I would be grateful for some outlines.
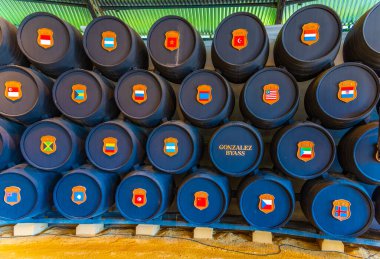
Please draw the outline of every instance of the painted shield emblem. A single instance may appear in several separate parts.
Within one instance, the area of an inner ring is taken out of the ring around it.
[[[279,85],[275,84],[268,84],[263,87],[263,101],[268,104],[271,105],[279,101],[280,96],[279,93]]]
[[[133,192],[132,202],[135,206],[140,207],[144,206],[147,202],[146,194],[146,190],[141,188],[136,188],[138,189],[134,189]]]
[[[301,39],[302,43],[303,43],[310,46],[311,45],[312,45],[319,41],[319,31],[320,25],[317,23],[307,23],[302,26],[302,32]]]
[[[114,155],[118,152],[118,148],[117,144],[118,140],[116,138],[110,137],[108,137],[103,139],[103,153],[109,156],[113,156]]]
[[[115,32],[110,31],[106,31],[102,33],[102,48],[110,52],[116,49],[117,47],[117,36]]]
[[[338,199],[340,200],[334,200],[333,203],[332,216],[337,219],[337,220],[342,221],[346,220],[350,218],[351,214],[350,208],[351,204],[349,201],[342,199]]]
[[[133,86],[132,91],[132,100],[137,103],[140,104],[144,103],[147,99],[147,86],[146,86],[142,84],[137,84]]]
[[[21,82],[15,81],[6,81],[5,84],[5,92],[4,94],[6,98],[12,101],[16,101],[22,98],[22,86]]]
[[[315,157],[315,153],[314,148],[315,144],[311,141],[302,141],[297,144],[298,148],[297,155],[298,159],[303,160],[301,161],[307,162],[311,160]]]
[[[72,194],[71,198],[72,202],[73,202],[78,205],[82,204],[82,203],[86,202],[87,198],[86,193],[86,188],[83,186],[74,186],[72,189]]]
[[[79,104],[80,104],[86,101],[87,99],[87,94],[86,89],[88,88],[84,85],[80,84],[76,84],[72,86],[72,92],[71,99],[75,102]]]
[[[178,140],[175,138],[170,137],[165,139],[164,140],[164,146],[163,150],[166,155],[170,157],[175,156],[178,152]]]
[[[13,206],[17,204],[21,201],[21,196],[20,194],[21,190],[19,187],[13,186],[9,186],[4,189],[5,194],[4,195],[4,202],[10,205],[11,206]]]
[[[248,31],[244,29],[237,29],[233,31],[232,32],[232,41],[231,43],[232,47],[238,50],[245,49],[243,48],[247,47],[248,42],[248,38],[247,37]]]
[[[346,103],[350,102],[356,99],[357,97],[357,82],[352,80],[346,80],[339,83],[338,99]]]
[[[41,28],[37,30],[38,35],[37,40],[37,44],[41,47],[45,49],[46,49],[50,48],[54,46],[54,40],[53,36],[54,32],[50,29],[46,28]]]
[[[164,44],[165,48],[171,51],[173,51],[178,49],[180,45],[180,33],[177,31],[167,31],[165,34],[165,42]]]
[[[46,136],[42,136],[40,140],[41,140],[40,148],[41,152],[45,153],[45,154],[49,155],[55,152],[56,152],[56,139],[54,136],[48,135],[44,135]]]
[[[196,97],[198,102],[202,104],[203,105],[205,105],[211,102],[212,100],[212,87],[208,85],[199,85],[197,88],[197,95]]]
[[[194,207],[198,209],[199,210],[203,210],[207,208],[208,208],[209,204],[208,196],[209,196],[207,192],[201,191],[199,191],[194,194]]]
[[[274,202],[275,198],[273,195],[269,194],[261,194],[259,197],[259,202],[258,206],[259,210],[266,214],[273,212],[275,209],[275,204]]]

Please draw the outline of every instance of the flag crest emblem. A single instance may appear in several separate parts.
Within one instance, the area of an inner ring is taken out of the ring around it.
[[[5,93],[4,93],[6,98],[12,101],[16,101],[22,98],[22,86],[21,82],[15,81],[6,81],[5,84]]]
[[[170,137],[165,139],[164,140],[164,148],[163,150],[166,155],[170,157],[175,156],[178,152],[178,140],[175,138]]]
[[[280,87],[276,84],[268,84],[263,87],[263,101],[268,104],[271,105],[279,101],[280,97],[279,92]]]
[[[320,25],[317,23],[307,23],[302,26],[302,32],[301,39],[302,43],[303,43],[310,46],[318,42],[319,40],[319,31]]]
[[[273,195],[269,194],[261,194],[259,197],[259,202],[258,206],[259,210],[266,214],[273,212],[275,209],[275,204],[274,202],[275,198]]]
[[[54,136],[48,135],[44,135],[46,136],[42,136],[40,140],[41,140],[40,148],[41,152],[45,153],[45,154],[49,155],[55,152],[56,152],[56,139]]]
[[[337,220],[342,221],[346,220],[350,218],[351,214],[350,208],[351,204],[349,201],[342,199],[338,199],[340,200],[334,200],[333,203],[332,216],[337,219]]]
[[[209,204],[208,196],[209,196],[207,192],[201,191],[199,191],[194,193],[194,207],[198,209],[199,210],[203,210],[208,208]]]
[[[180,45],[180,33],[177,31],[167,31],[165,34],[165,42],[164,44],[165,48],[171,51],[173,51],[178,49]]]
[[[142,84],[137,84],[133,86],[132,91],[132,100],[137,103],[140,104],[144,103],[147,99],[147,86],[146,86]]]
[[[71,198],[72,202],[73,202],[78,205],[82,204],[82,203],[86,202],[87,198],[86,193],[86,188],[83,186],[74,186],[72,189],[72,194]]]
[[[111,31],[106,31],[102,33],[102,48],[110,52],[116,49],[117,47],[117,36],[115,32]]]
[[[197,101],[203,105],[205,105],[211,102],[212,100],[212,87],[209,85],[199,85],[197,88],[197,97],[196,95]]]
[[[298,148],[297,155],[298,159],[303,160],[301,161],[307,162],[311,160],[315,157],[315,153],[314,148],[315,144],[311,141],[302,141],[297,144]]]
[[[84,85],[80,84],[76,84],[72,86],[72,92],[71,99],[75,102],[79,104],[80,104],[86,101],[87,99],[87,87]]]
[[[17,204],[21,201],[21,196],[20,194],[21,190],[19,187],[13,186],[9,186],[4,189],[5,194],[4,195],[4,202],[10,205],[11,206],[13,206]]]
[[[144,206],[147,202],[146,194],[146,190],[141,188],[136,188],[138,189],[134,189],[132,193],[133,193],[132,202],[136,207],[140,207]]]
[[[353,80],[346,80],[339,83],[338,99],[346,103],[350,102],[356,99],[357,97],[357,82]]]
[[[108,137],[103,139],[103,153],[109,156],[111,156],[115,155],[118,151],[118,147],[117,142],[119,141],[115,138],[111,137]]]
[[[232,41],[231,43],[232,47],[238,50],[241,50],[247,47],[248,43],[248,39],[247,37],[248,31],[244,29],[237,29],[232,31]]]
[[[54,46],[54,39],[53,35],[54,33],[51,29],[45,28],[41,28],[37,30],[38,35],[37,40],[37,44],[41,47],[45,49],[46,49],[50,48]]]

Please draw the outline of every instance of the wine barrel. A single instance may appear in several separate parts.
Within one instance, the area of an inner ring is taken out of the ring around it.
[[[55,208],[65,217],[71,219],[86,219],[96,217],[101,215],[105,212],[109,210],[114,203],[114,194],[117,186],[120,180],[119,175],[98,170],[88,165],[84,165],[80,167],[64,174],[64,175],[55,186],[53,195]]]
[[[22,162],[23,158],[20,150],[19,145],[22,134],[25,129],[22,125],[12,122],[6,120],[0,117],[0,148],[1,146],[0,153],[0,171],[5,169],[16,165]]]
[[[140,36],[130,27],[121,20],[112,16],[103,16],[93,19],[92,21],[86,28],[83,38],[84,49],[87,55],[102,74],[115,82],[127,71],[136,68],[148,69],[148,54],[144,43]]]
[[[172,175],[155,171],[150,168],[145,167],[127,174],[118,187],[115,198],[117,207],[120,212],[126,219],[140,222],[144,222],[161,216],[167,211],[173,199],[174,184]]]
[[[184,219],[190,223],[202,226],[206,226],[216,222],[226,213],[230,200],[230,189],[228,179],[227,177],[220,175],[207,169],[200,169],[186,177],[178,188],[177,197],[177,204],[179,212]]]
[[[156,70],[159,71],[160,75],[175,83],[180,83],[187,75],[196,70],[201,69],[204,67],[206,60],[206,52],[204,43],[199,33],[194,29],[190,23],[183,18],[178,16],[165,16],[156,21],[151,28],[148,34],[147,43],[147,49]]]
[[[52,14],[42,12],[38,12],[29,15],[23,19],[19,27],[17,37],[18,44],[23,54],[27,57],[31,64],[48,76],[56,78],[65,71],[75,68],[81,68],[88,69],[92,68],[92,64],[84,52],[82,42],[82,34],[75,27]]]
[[[256,127],[264,129],[270,129],[278,127],[288,122],[294,115],[298,109],[299,101],[299,89],[295,78],[288,72],[284,69],[272,67],[265,68],[254,74],[247,82],[241,92],[240,97],[240,109],[244,117],[252,123]]]
[[[51,89],[53,85],[53,81],[41,73],[25,67],[11,65],[0,67],[0,85],[5,86],[4,94],[0,95],[0,115],[20,123],[27,124],[31,124],[37,121],[58,115],[59,113],[54,104],[51,97]]]
[[[208,70],[197,70],[186,77],[180,86],[178,97],[180,108],[185,118],[191,123],[196,126],[204,128],[209,128],[214,127],[226,121],[232,112],[234,107],[235,98],[232,89],[227,81],[221,75],[216,72]]]
[[[337,13],[332,9],[323,5],[310,5],[304,7],[293,13],[283,26],[277,37],[274,48],[274,58],[276,66],[283,66],[299,81],[305,81],[313,78],[326,69],[334,66],[334,60],[338,53],[342,35],[341,21]]]
[[[281,128],[274,136],[271,145],[271,152],[272,160],[276,168],[282,172],[292,177],[303,179],[310,179],[315,178],[327,172],[330,168],[335,158],[336,150],[334,140],[330,133],[325,129],[319,125],[309,122],[298,122]]]
[[[231,82],[236,83],[244,83],[249,77],[260,69],[264,67],[269,55],[269,39],[265,27],[258,17],[250,13],[243,12],[239,12],[230,15],[223,20],[218,26],[215,32],[211,50],[212,61],[215,68],[220,71],[223,76]]]
[[[116,117],[119,113],[114,101],[113,94],[113,89],[114,85],[108,80],[94,72],[80,69],[74,69],[66,72],[57,79],[54,85],[52,93],[54,102],[57,108],[67,117],[74,121],[87,126],[94,126],[104,121],[110,120]]]
[[[170,120],[174,114],[176,105],[175,94],[170,84],[165,79],[158,75],[149,71],[137,69],[126,73],[120,79],[115,89],[115,96],[116,104],[127,119],[138,125],[146,127],[153,127],[157,126],[164,121]]]
[[[60,176],[57,173],[42,171],[27,165],[28,164],[21,164],[0,172],[0,189],[4,194],[4,199],[0,199],[0,218],[4,220],[18,220],[30,218],[40,215],[50,210],[52,206],[52,194],[54,186]]]

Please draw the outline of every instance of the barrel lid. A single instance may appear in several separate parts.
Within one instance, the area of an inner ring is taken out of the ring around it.
[[[130,29],[122,20],[112,16],[103,16],[95,19],[86,27],[83,40],[84,48],[88,56],[93,62],[102,66],[116,66],[123,62],[128,56],[131,50],[132,36]]]
[[[328,234],[336,236],[354,236],[363,231],[372,222],[373,216],[373,207],[372,202],[367,194],[360,188],[352,184],[349,184],[338,181],[319,188],[321,188],[315,196],[311,206],[311,210],[313,221],[319,229]],[[348,210],[350,212],[345,215],[344,209]]]
[[[378,35],[380,34],[380,27],[378,26],[378,22],[380,19],[380,4],[377,4],[369,11],[366,18],[365,19],[363,27],[363,31],[364,37],[369,47],[374,51],[378,53],[380,53],[380,43],[378,39]]]
[[[267,36],[265,28],[261,21],[253,14],[244,12],[240,12],[229,15],[221,22],[216,30],[213,42],[216,53],[221,59],[228,63],[242,65],[255,60],[262,51],[267,41]]]
[[[65,115],[71,118],[79,119],[89,117],[97,111],[104,97],[102,88],[100,84],[102,83],[100,77],[93,72],[79,69],[75,69],[66,72],[59,77],[56,81],[53,90],[53,99],[58,109]]]
[[[57,184],[54,190],[54,201],[56,209],[64,216],[70,218],[87,218],[92,216],[97,210],[101,203],[103,194],[100,187],[100,183],[92,176],[90,174],[79,171],[75,171],[64,176]]]
[[[280,227],[284,225],[290,218],[294,210],[295,203],[294,196],[292,196],[289,189],[285,187],[284,182],[288,180],[283,179],[263,176],[265,177],[260,177],[252,178],[249,184],[245,186],[241,193],[239,203],[242,214],[249,223],[254,226],[259,228],[268,229]]]
[[[119,210],[123,216],[131,220],[140,221],[145,221],[153,218],[158,212],[160,208],[162,201],[162,191],[157,183],[153,178],[148,175],[153,173],[151,172],[141,172],[140,174],[128,176],[123,179],[118,188],[116,195],[116,200]],[[145,204],[142,206],[134,200],[137,199],[140,191],[142,196],[144,194]]]
[[[368,116],[376,105],[379,99],[380,93],[380,86],[378,77],[370,68],[365,65],[358,63],[345,63],[334,67],[325,72],[318,81],[318,84],[316,94],[317,102],[321,110],[331,118],[343,120],[351,120],[357,118],[362,118]]]
[[[277,151],[275,155],[282,170],[293,177],[305,179],[312,179],[324,173],[329,169],[335,158],[335,145],[332,137],[327,130],[316,124],[312,123],[298,123],[296,124],[287,126],[282,131],[278,132],[279,136],[278,136],[276,149]]]
[[[243,101],[249,113],[256,118],[267,121],[274,121],[286,117],[291,112],[297,109],[299,101],[299,91],[297,83],[294,77],[290,73],[283,69],[273,67],[263,69],[253,75],[247,82],[244,88],[244,97]]]
[[[72,137],[64,125],[58,121],[50,120],[43,120],[45,121],[40,121],[28,127],[25,131],[20,142],[21,151],[26,161],[33,166],[45,170],[54,170],[62,166],[71,156],[73,146],[72,141]]]
[[[211,120],[227,109],[229,109],[228,104],[233,96],[232,91],[227,81],[219,74],[213,71],[201,69],[193,72],[184,79],[179,90],[179,104],[181,109],[185,115],[195,121],[199,121],[199,122]]]
[[[143,119],[148,117],[154,113],[159,107],[162,101],[162,87],[156,75],[148,71],[137,69],[126,73],[119,81],[115,89],[115,99],[118,106],[122,113],[131,118],[138,119]],[[140,95],[138,99],[136,95],[137,90]]]
[[[132,138],[133,131],[124,124],[117,121],[110,121],[101,124],[91,130],[86,141],[86,151],[88,159],[97,167],[103,170],[110,171],[116,171],[121,168],[128,167],[128,164],[131,168],[134,162],[131,158],[136,154],[135,143]]]
[[[191,178],[182,183],[182,184],[178,190],[177,197],[177,203],[178,209],[185,220],[196,224],[207,225],[212,223],[219,219],[224,214],[227,204],[225,193],[220,185],[210,177],[199,176]]]
[[[30,60],[38,63],[47,65],[55,62],[61,59],[65,55],[69,48],[70,44],[70,33],[67,24],[56,16],[49,13],[38,12],[25,17],[19,27],[17,37],[19,46],[22,51]]]
[[[210,158],[215,167],[221,172],[231,176],[239,177],[252,172],[256,169],[261,161],[263,154],[263,144],[260,133],[254,127],[242,122],[231,122],[224,125],[217,130],[213,135],[210,141],[209,146]]]
[[[340,19],[333,9],[323,5],[309,5],[297,11],[287,20],[282,29],[282,43],[287,53],[295,59],[306,62],[309,62],[317,60],[329,54],[336,46],[340,44],[341,36],[342,32]]]
[[[5,66],[0,68],[0,85],[5,86],[5,90],[0,96],[0,114],[7,117],[16,117],[24,115],[31,111],[36,105],[39,99],[40,93],[38,85],[41,82],[37,82],[35,77],[30,69],[25,68],[17,66]]]
[[[25,217],[32,212],[33,209],[35,208],[38,197],[37,190],[35,185],[32,181],[22,174],[18,173],[12,170],[12,171],[5,173],[0,173],[0,190],[4,195],[4,199],[0,199],[0,218],[8,220],[16,220]]]
[[[196,33],[191,24],[183,18],[178,16],[165,16],[155,22],[148,33],[147,46],[149,54],[154,61],[160,64],[165,64],[165,66],[170,66],[175,67],[184,63],[193,53],[196,43]]]

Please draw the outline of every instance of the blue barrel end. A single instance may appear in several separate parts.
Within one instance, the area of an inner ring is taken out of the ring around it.
[[[257,175],[248,177],[240,185],[238,194],[240,210],[243,216],[249,224],[260,229],[270,229],[279,228],[285,225],[290,219],[294,211],[295,205],[295,194],[291,182],[285,178],[280,177],[269,171],[260,171]]]
[[[86,154],[91,163],[100,169],[106,171],[121,173],[127,173],[132,167],[140,164],[143,162],[145,155],[144,147],[145,143],[145,135],[139,128],[129,123],[119,120],[113,120],[100,124],[91,130],[87,137],[86,144]]]
[[[220,175],[205,169],[200,169],[195,172],[184,179],[177,192],[177,204],[179,212],[186,221],[198,225],[209,225],[216,222],[224,215],[228,208],[230,200],[230,189],[228,179],[226,176]]]
[[[163,124],[153,130],[149,136],[147,141],[146,148],[147,155],[150,162],[156,169],[167,173],[178,174],[184,173],[196,166],[201,156],[202,146],[201,138],[197,129],[181,121],[170,121]]]
[[[117,185],[120,180],[119,175],[112,173],[100,171],[88,165],[86,165],[67,173],[59,180],[54,189],[54,195],[53,193],[55,207],[64,217],[71,219],[86,219],[98,216],[107,211],[114,203],[114,195]]]
[[[0,218],[4,220],[16,220],[34,217],[43,213],[51,209],[52,203],[52,192],[55,184],[61,175],[51,172],[45,172],[31,167],[26,164],[21,164],[4,171],[0,173],[0,190],[3,194],[4,199],[0,199]]]
[[[25,129],[22,125],[0,118],[0,170],[2,170],[16,165],[20,163],[24,160],[19,147],[20,140],[23,133]]]
[[[162,216],[170,206],[174,196],[174,184],[172,175],[154,171],[149,168],[142,168],[141,170],[137,170],[130,173],[125,177],[117,188],[115,201],[118,209],[125,218],[130,220],[142,222]]]

